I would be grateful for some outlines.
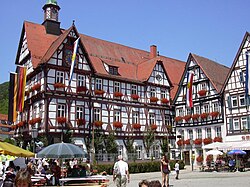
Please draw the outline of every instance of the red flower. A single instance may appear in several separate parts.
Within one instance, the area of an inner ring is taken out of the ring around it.
[[[213,111],[215,112],[211,112],[210,115],[210,116],[215,117],[216,117],[220,114],[219,113],[218,111]]]
[[[207,113],[202,113],[201,116],[202,120],[203,119],[207,118],[209,114]]]
[[[120,92],[114,92],[114,97],[122,97],[124,95]]]
[[[95,95],[102,95],[106,92],[104,90],[94,90]]]
[[[194,144],[197,145],[201,145],[202,143],[202,139],[200,138],[198,138],[194,140]]]
[[[65,117],[57,117],[57,121],[59,124],[66,123],[66,121],[67,121]]]
[[[33,85],[31,89],[33,90],[31,91],[35,91],[35,90],[39,91],[41,89],[41,85],[42,84],[38,83],[34,85]]]
[[[138,100],[139,99],[139,95],[135,94],[131,94],[131,98],[134,100]]]
[[[211,162],[213,159],[213,155],[208,155],[206,159],[207,162]]]
[[[85,119],[81,118],[79,119],[77,119],[77,125],[80,126],[84,126],[86,123]]]
[[[65,88],[65,84],[61,83],[55,83],[54,86],[54,88]]]
[[[183,139],[179,139],[177,142],[177,145],[180,146],[184,145],[184,140]]]
[[[205,96],[207,92],[208,91],[204,89],[199,91],[198,90],[198,94],[201,96]]]
[[[184,141],[184,144],[189,145],[190,145],[190,139],[188,139]]]
[[[162,98],[161,101],[161,103],[165,104],[169,103],[169,100],[166,98]]]
[[[25,122],[23,121],[21,121],[15,125],[17,125],[17,127],[21,127],[24,126]]]
[[[187,115],[182,118],[187,122],[191,119],[191,115]]]
[[[199,114],[193,114],[192,117],[193,120],[197,120],[200,116]]]
[[[156,97],[150,97],[150,102],[157,102],[159,99]]]
[[[176,118],[175,116],[175,121],[178,122],[184,119],[182,118],[184,117],[178,116]]]
[[[197,162],[203,162],[203,157],[202,156],[198,156],[196,159]]]
[[[215,137],[213,140],[213,142],[222,142],[222,137]]]
[[[86,86],[77,86],[76,91],[79,92],[86,92],[87,90]]]
[[[132,124],[132,127],[135,129],[140,129],[141,127],[141,125],[139,124]]]
[[[155,124],[153,124],[150,126],[151,130],[156,130],[157,129],[157,125]]]
[[[18,126],[17,125],[13,125],[10,127],[14,130],[16,130]]]
[[[113,126],[116,128],[122,128],[123,126],[124,125],[120,122],[116,121],[117,122],[113,122]]]
[[[103,123],[102,121],[95,121],[94,124],[96,127],[102,127]]]
[[[35,118],[28,121],[29,124],[32,125],[36,124],[37,123],[41,123],[41,119],[42,120],[39,116],[38,118]]]
[[[207,138],[203,139],[203,141],[204,144],[208,144],[212,143],[212,139],[210,138]]]

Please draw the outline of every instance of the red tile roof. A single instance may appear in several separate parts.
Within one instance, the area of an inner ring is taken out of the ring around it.
[[[2,114],[0,114],[0,120],[8,120],[8,115]]]
[[[86,51],[94,69],[98,75],[109,76],[111,75],[104,69],[103,62],[113,66],[117,66],[121,78],[127,80],[139,82],[142,82],[148,79],[157,60],[157,58],[161,60],[168,75],[174,87],[171,92],[172,99],[176,93],[178,86],[180,80],[185,67],[186,63],[178,60],[162,56],[158,56],[154,59],[150,59],[150,53],[146,51],[114,43],[91,37],[86,35],[80,34],[81,38],[81,42]],[[68,34],[71,29],[73,29],[77,32],[76,28],[73,26],[66,31],[62,30],[63,34],[59,36],[47,34],[44,26],[42,25],[28,22],[24,22],[24,31],[26,32],[28,48],[30,50],[32,59],[33,67],[37,67],[39,63],[43,63],[47,62]]]

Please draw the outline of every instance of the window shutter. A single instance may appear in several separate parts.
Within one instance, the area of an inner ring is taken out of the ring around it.
[[[247,128],[249,131],[250,127],[250,116],[247,116]]]
[[[233,121],[230,117],[229,122],[229,131],[233,131]]]
[[[240,71],[240,75],[239,79],[240,77],[240,82],[243,83],[244,83],[243,73],[244,72]]]
[[[227,99],[228,105],[228,107],[231,111],[232,107],[231,100],[231,96],[228,96]]]

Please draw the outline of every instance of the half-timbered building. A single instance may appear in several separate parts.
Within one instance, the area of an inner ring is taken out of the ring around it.
[[[71,133],[74,140],[81,143],[88,148],[93,148],[93,139],[100,135],[94,133],[96,129],[102,129],[105,136],[114,131],[120,154],[127,155],[126,148],[126,140],[129,138],[133,139],[133,145],[136,150],[138,160],[148,157],[159,157],[161,150],[160,145],[163,138],[170,139],[171,148],[175,148],[175,128],[173,128],[174,109],[172,103],[179,82],[186,63],[181,61],[159,55],[156,46],[152,45],[149,52],[95,38],[79,33],[74,23],[69,29],[61,29],[58,15],[60,8],[55,1],[47,1],[44,7],[44,22],[40,24],[24,21],[16,59],[16,65],[23,65],[27,67],[27,79],[25,96],[24,111],[18,115],[16,132],[16,136],[23,135],[26,144],[32,140],[30,134],[32,129],[37,129],[40,136],[45,136],[50,144],[64,140],[67,133]],[[80,37],[72,79],[69,85],[73,43]],[[154,130],[154,143],[150,146],[150,150],[146,152],[145,137],[149,131]],[[106,153],[105,144],[102,150],[95,150],[96,153]],[[208,88],[208,93],[214,92]]]
[[[223,126],[224,122],[223,117],[223,98],[221,94],[221,90],[224,82],[229,71],[229,68],[203,57],[193,54],[189,54],[186,66],[182,76],[178,90],[174,100],[176,115],[175,119],[178,149],[180,158],[185,159],[185,164],[191,164],[192,158],[196,165],[196,158],[202,158],[203,154],[202,145],[211,143],[215,141],[222,141],[223,133]],[[188,75],[192,75],[192,83],[188,82]],[[189,86],[191,90],[191,94],[189,98],[187,97]],[[192,105],[187,105],[187,99],[191,99]]]
[[[250,34],[247,32],[245,35],[237,53],[223,88],[224,92],[225,103],[224,107],[225,113],[225,129],[224,127],[225,135],[225,142],[229,142],[231,145],[235,142],[239,145],[244,143],[250,140],[250,120],[249,113],[250,115],[249,108],[250,102],[248,93],[246,91],[246,72],[247,66],[246,66],[248,58],[248,53],[250,49]]]
[[[8,120],[8,115],[2,114],[0,114],[0,140],[3,140],[7,138],[11,138],[13,136],[13,132],[11,128],[12,128],[11,124]]]

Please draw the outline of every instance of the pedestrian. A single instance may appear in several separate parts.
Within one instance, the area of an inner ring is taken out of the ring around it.
[[[162,186],[159,180],[152,180],[151,182],[150,180],[148,187],[161,187]]]
[[[15,187],[32,187],[31,175],[27,169],[22,169],[18,171],[15,179]]]
[[[53,176],[52,180],[54,184],[52,185],[59,185],[59,180],[61,177],[61,169],[57,164],[56,162],[52,162],[51,165],[50,169],[53,175]],[[54,178],[54,182],[53,180]]]
[[[161,161],[160,167],[162,175],[162,187],[169,187],[169,172],[170,174],[169,162],[166,155],[163,155]]]
[[[3,178],[3,187],[14,187],[14,182],[16,175],[14,173],[14,168],[13,168],[10,166],[9,165],[6,169],[6,171]]]
[[[149,186],[149,182],[147,180],[143,180],[139,182],[139,187],[148,187]]]
[[[177,159],[175,165],[176,178],[178,181],[179,177],[179,161]]]
[[[113,173],[113,181],[115,182],[116,186],[117,187],[126,187],[128,182],[130,182],[130,178],[129,173],[128,166],[127,162],[124,161],[122,155],[119,155],[118,157],[118,161],[114,164]]]

